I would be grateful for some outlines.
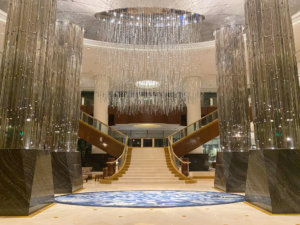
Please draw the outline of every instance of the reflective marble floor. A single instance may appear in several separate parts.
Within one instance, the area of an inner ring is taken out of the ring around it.
[[[300,225],[300,215],[270,215],[244,203],[241,202],[232,204],[222,205],[174,208],[111,208],[82,206],[59,204],[55,204],[47,209],[29,217],[11,218],[6,218],[0,217],[0,225],[56,225],[60,224],[65,225],[153,225],[194,225],[198,224],[209,225]],[[197,184],[185,184],[174,187],[174,185],[155,186],[149,187],[141,186],[128,186],[124,185],[120,186],[114,184],[110,185],[105,185],[94,181],[90,181],[84,184],[84,188],[83,192],[112,191],[123,190],[184,190],[207,191],[216,191],[213,187],[213,179],[200,179]]]

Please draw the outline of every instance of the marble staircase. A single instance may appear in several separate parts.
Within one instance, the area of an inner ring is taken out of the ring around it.
[[[115,184],[123,184],[134,185],[139,184],[143,185],[160,184],[185,184],[185,180],[181,180],[172,173],[169,168],[171,162],[166,158],[165,152],[164,148],[133,148],[131,155],[130,165],[128,169],[125,174],[116,181]]]

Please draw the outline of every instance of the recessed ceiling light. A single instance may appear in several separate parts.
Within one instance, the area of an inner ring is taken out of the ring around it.
[[[146,129],[151,128],[161,128],[161,125],[157,124],[146,123],[142,124],[137,124],[133,126],[136,128],[148,128]]]

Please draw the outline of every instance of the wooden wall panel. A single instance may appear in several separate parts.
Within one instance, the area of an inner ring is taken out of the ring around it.
[[[180,157],[184,155],[201,146],[211,140],[219,136],[219,133],[218,120],[214,120],[214,121],[203,127],[197,131],[188,136],[173,144],[173,149],[176,155]]]
[[[117,158],[121,155],[124,149],[124,145],[105,134],[96,129],[80,120],[79,121],[79,131],[78,133],[79,137],[91,144],[101,149],[111,155]],[[104,146],[103,143],[107,143],[107,146]],[[102,137],[102,142],[100,142],[100,137]]]

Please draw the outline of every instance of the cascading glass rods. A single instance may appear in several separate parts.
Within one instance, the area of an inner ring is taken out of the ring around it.
[[[167,113],[172,110],[181,109],[187,101],[192,102],[200,97],[200,90],[201,84],[200,80],[192,85],[186,93],[185,81],[187,77],[192,76],[192,57],[190,53],[189,44],[201,42],[201,24],[205,17],[198,14],[178,10],[155,8],[127,8],[95,14],[99,21],[99,25],[98,40],[104,43],[111,43],[106,47],[100,48],[99,53],[99,58],[105,66],[100,70],[96,89],[99,95],[120,111],[132,114],[139,110],[145,110],[153,112],[162,112]],[[109,78],[109,84],[108,93],[101,91],[108,89],[100,86],[108,84],[100,81]]]

